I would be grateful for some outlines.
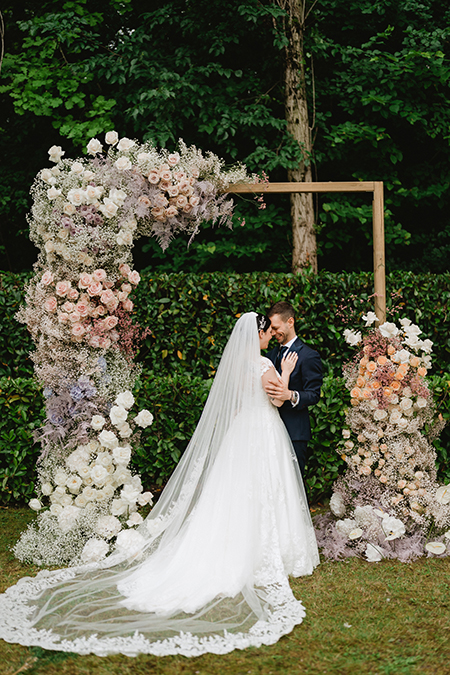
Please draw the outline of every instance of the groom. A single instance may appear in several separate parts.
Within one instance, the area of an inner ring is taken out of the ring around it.
[[[269,395],[285,401],[278,410],[290,436],[298,461],[303,476],[307,457],[307,444],[311,437],[311,432],[308,407],[318,402],[323,378],[321,358],[317,352],[302,342],[296,335],[294,310],[291,304],[287,302],[281,301],[274,304],[270,309],[267,315],[271,322],[271,332],[280,345],[270,351],[267,356],[274,364],[276,369],[281,373],[281,359],[287,351],[297,353],[298,359],[287,386],[280,381],[270,380],[265,389]]]

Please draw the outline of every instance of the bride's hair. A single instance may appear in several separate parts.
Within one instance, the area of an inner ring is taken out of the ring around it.
[[[258,313],[256,315],[256,320],[258,332],[262,330],[264,332],[266,332],[270,327],[271,323],[269,318],[265,315]]]

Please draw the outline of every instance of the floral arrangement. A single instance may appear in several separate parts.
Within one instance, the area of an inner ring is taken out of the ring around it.
[[[57,145],[48,150],[53,167],[40,170],[32,187],[33,205],[30,220],[30,237],[40,250],[34,276],[27,289],[26,304],[18,313],[18,319],[27,325],[37,349],[32,353],[36,376],[44,388],[47,418],[38,435],[43,450],[38,462],[37,496],[29,505],[38,512],[38,520],[23,533],[14,550],[17,557],[43,566],[98,561],[115,548],[133,550],[141,536],[135,529],[142,521],[138,508],[152,503],[152,494],[143,488],[140,477],[132,473],[129,461],[143,429],[151,425],[153,417],[148,410],[133,411],[134,399],[131,393],[139,371],[132,358],[150,330],[140,328],[133,320],[133,291],[141,280],[137,271],[133,270],[131,252],[137,236],[154,235],[165,249],[178,231],[194,237],[202,221],[209,220],[230,225],[234,202],[224,193],[231,183],[254,180],[240,164],[226,171],[220,158],[179,142],[179,151],[173,153],[121,137],[114,130],[105,135],[106,153],[99,139],[89,140],[86,159],[64,159],[64,151]]]
[[[330,503],[331,514],[317,521],[319,542],[326,556],[337,558],[341,556],[361,555],[372,561],[395,557],[407,561],[427,552],[430,556],[450,554],[450,486],[440,486],[436,481],[435,452],[430,441],[439,434],[445,424],[441,416],[436,414],[426,377],[431,365],[432,341],[420,339],[421,330],[408,319],[400,319],[400,326],[390,322],[371,328],[363,338],[360,331],[344,330],[347,343],[360,347],[356,357],[344,367],[345,383],[350,392],[350,408],[346,415],[346,427],[342,432],[342,440],[336,450],[347,463],[347,472],[335,482]],[[378,319],[372,311],[363,317],[367,329]]]

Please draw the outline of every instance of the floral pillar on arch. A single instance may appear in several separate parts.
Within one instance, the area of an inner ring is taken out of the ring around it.
[[[421,329],[405,317],[398,326],[388,321],[377,328],[369,328],[378,319],[372,311],[365,316],[366,335],[350,330],[343,331],[346,341],[359,349],[355,358],[344,367],[344,375],[351,405],[347,415],[342,441],[336,449],[347,464],[347,470],[334,484],[330,502],[331,514],[317,518],[316,523],[319,544],[327,557],[363,556],[370,561],[392,558],[408,561],[422,555],[450,555],[450,485],[439,485],[436,478],[435,453],[431,440],[439,434],[445,423],[435,412],[432,395],[426,377],[432,361],[432,341],[420,339]]]
[[[152,495],[144,490],[139,476],[132,473],[129,461],[142,429],[152,425],[152,414],[146,410],[137,411],[132,391],[139,369],[133,359],[146,331],[133,323],[133,290],[140,281],[138,272],[132,269],[132,248],[137,236],[148,235],[156,237],[164,249],[179,231],[194,236],[203,220],[230,224],[234,203],[223,194],[229,184],[250,180],[243,165],[224,172],[222,161],[210,152],[205,156],[197,149],[179,142],[179,152],[171,153],[111,133],[106,134],[107,153],[96,138],[87,145],[89,157],[76,160],[64,159],[61,147],[53,146],[48,153],[54,165],[39,172],[32,189],[33,203],[30,221],[30,237],[40,251],[33,278],[28,286],[25,306],[17,317],[28,326],[37,349],[32,353],[37,378],[42,385],[46,402],[46,422],[40,433],[42,452],[38,462],[37,498],[29,503],[39,514],[36,522],[23,533],[14,550],[17,558],[45,566],[97,561],[115,549],[132,549],[141,536],[134,528],[143,520],[138,508],[151,503]]]

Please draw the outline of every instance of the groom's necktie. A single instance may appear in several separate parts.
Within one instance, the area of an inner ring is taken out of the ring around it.
[[[281,372],[281,361],[285,353],[287,352],[288,348],[285,346],[280,346],[279,350],[276,357],[275,363],[275,367],[277,371]]]

